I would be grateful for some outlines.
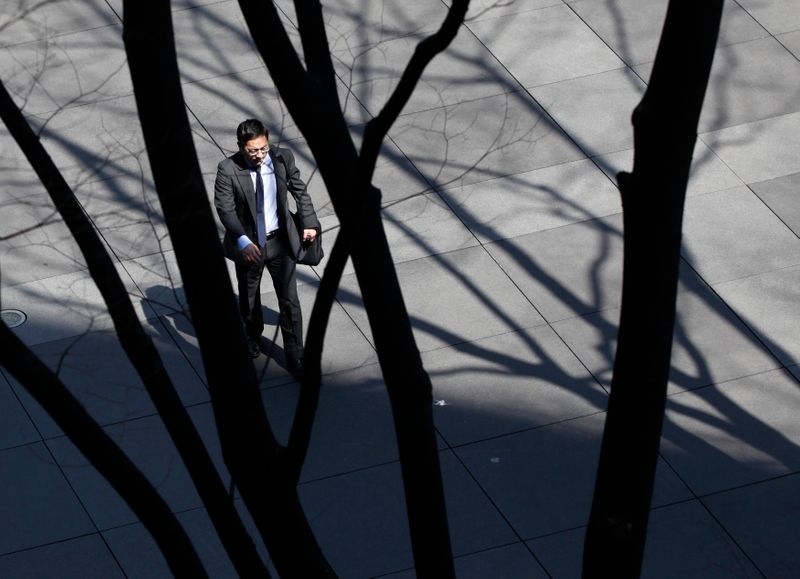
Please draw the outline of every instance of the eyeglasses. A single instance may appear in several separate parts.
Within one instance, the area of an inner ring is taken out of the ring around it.
[[[269,146],[265,146],[265,147],[253,149],[248,148],[244,148],[244,152],[248,155],[251,156],[255,156],[260,153],[261,154],[265,155],[267,154],[269,150]]]

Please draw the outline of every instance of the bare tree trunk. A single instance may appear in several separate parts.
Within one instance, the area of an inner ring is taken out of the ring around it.
[[[207,199],[186,113],[179,78],[169,2],[165,0],[147,3],[125,0],[123,38],[131,71],[136,99],[154,179],[175,251],[208,379],[216,421],[225,461],[269,551],[276,568],[282,577],[336,577],[318,545],[300,505],[296,483],[285,463],[285,449],[278,444],[267,420],[253,364],[247,353],[245,337],[210,207]]]
[[[204,503],[235,568],[240,572],[247,571],[252,575],[270,576],[229,497],[225,487],[197,431],[179,397],[152,341],[143,329],[117,271],[96,231],[78,203],[72,191],[11,98],[0,82],[0,115],[41,180],[81,250],[93,279],[102,295],[113,321],[122,346],[141,379],[181,456]]]
[[[585,578],[638,578],[641,568],[667,392],[675,311],[684,200],[700,113],[709,77],[722,11],[722,0],[703,1],[671,0],[648,89],[633,115],[635,153],[633,174],[619,173],[624,216],[624,266],[622,303],[617,351],[591,514],[585,540],[583,574]]]
[[[166,503],[147,479],[85,410],[54,373],[35,356],[3,322],[0,326],[0,363],[27,390],[62,429],[81,452],[107,480],[131,508],[158,544],[172,572],[176,577],[197,578],[208,577],[198,556],[184,530]]]
[[[419,577],[452,578],[454,570],[432,410],[432,388],[417,348],[382,224],[379,191],[370,184],[380,145],[414,89],[427,63],[451,42],[463,21],[469,1],[454,1],[445,21],[437,33],[420,43],[394,94],[381,114],[368,124],[361,154],[357,155],[348,133],[339,100],[319,1],[295,2],[308,71],[303,70],[272,3],[239,0],[249,29],[293,118],[310,145],[342,226],[322,281],[324,303],[312,313],[307,364],[315,369],[302,386],[314,391],[301,397],[300,407],[313,414],[319,383],[318,371],[321,339],[318,347],[311,330],[323,326],[315,323],[315,316],[327,316],[348,252],[352,254],[354,265],[391,403],[397,436],[416,571]],[[293,434],[300,447],[290,449],[302,455],[309,434],[295,428]]]

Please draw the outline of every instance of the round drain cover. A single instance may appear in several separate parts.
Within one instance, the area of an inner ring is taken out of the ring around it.
[[[9,328],[13,328],[22,325],[26,321],[27,317],[25,313],[19,310],[9,309],[0,310],[0,315],[2,318],[2,322],[6,324]]]

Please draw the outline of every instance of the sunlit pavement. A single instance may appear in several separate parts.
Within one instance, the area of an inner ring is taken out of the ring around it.
[[[460,579],[577,578],[612,370],[621,294],[622,218],[615,174],[633,163],[631,113],[647,86],[667,0],[473,0],[467,22],[447,52],[435,58],[387,139],[374,178],[383,195],[386,230],[419,348],[434,386],[434,407],[453,547]],[[800,577],[800,420],[800,73],[800,3],[796,0],[727,1],[700,127],[687,199],[671,380],[643,571],[644,578]],[[0,18],[0,76],[102,234],[134,303],[227,483],[194,331],[185,314],[182,284],[151,179],[121,38],[121,0],[12,2]],[[8,321],[26,320],[14,330],[52,368],[150,479],[186,527],[211,577],[236,576],[154,408],[116,339],[106,309],[64,224],[54,216],[50,199],[4,127],[1,136],[0,304]],[[342,578],[414,577],[390,408],[355,276],[348,265],[326,335],[321,402],[300,487],[303,504],[325,554]],[[0,578],[169,577],[166,563],[137,518],[20,385],[0,371]],[[235,147],[234,127],[247,116],[263,118],[272,130],[272,142],[293,149],[322,221],[329,252],[339,224],[310,152],[250,41],[237,1],[179,0],[172,11],[184,93],[209,197],[218,161]],[[419,39],[436,30],[448,7],[439,0],[390,1],[326,2],[325,15],[345,116],[358,143],[365,122],[380,111]],[[285,370],[279,336],[272,355],[257,359],[267,411],[278,436],[285,441],[299,388]],[[300,293],[307,321],[325,263],[300,269]],[[273,339],[277,317],[274,294],[265,282],[266,345]],[[292,1],[278,0],[288,26],[296,22]]]

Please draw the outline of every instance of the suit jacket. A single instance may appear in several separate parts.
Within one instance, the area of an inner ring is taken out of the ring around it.
[[[241,151],[219,163],[215,182],[214,195],[215,206],[220,220],[225,230],[223,249],[226,257],[235,261],[239,259],[241,254],[237,245],[238,238],[246,234],[251,241],[257,243],[256,220],[256,203],[255,192],[249,166]],[[302,228],[321,230],[310,196],[295,164],[293,155],[289,150],[271,146],[269,152],[275,170],[279,227],[286,230],[293,258],[297,258],[301,245],[300,235],[294,222],[289,213],[290,208],[287,202],[287,193],[291,193],[296,205]]]

